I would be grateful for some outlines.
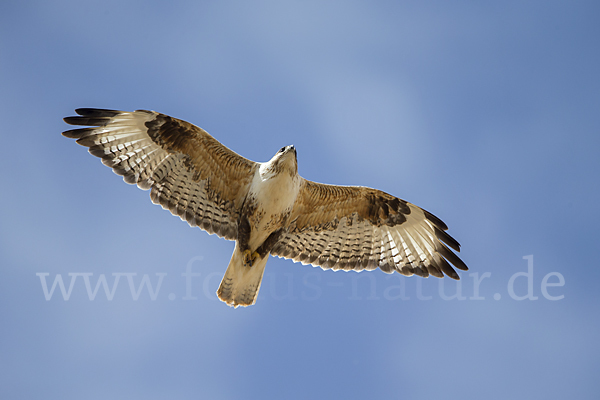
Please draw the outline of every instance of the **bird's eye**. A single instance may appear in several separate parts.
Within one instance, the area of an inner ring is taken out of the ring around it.
[[[286,147],[282,147],[279,151],[279,153],[283,153],[285,151]]]

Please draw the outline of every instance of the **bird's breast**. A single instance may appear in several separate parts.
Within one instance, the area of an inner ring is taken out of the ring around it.
[[[255,177],[250,188],[249,194],[253,201],[253,214],[248,216],[252,229],[251,238],[251,242],[256,242],[260,244],[269,234],[283,225],[287,217],[290,213],[294,204],[299,191],[299,180],[293,178],[288,174],[280,174],[265,180]]]

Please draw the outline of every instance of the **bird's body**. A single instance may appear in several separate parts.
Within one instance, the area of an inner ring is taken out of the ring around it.
[[[293,146],[289,146],[280,150],[273,159],[265,163],[260,163],[253,176],[243,209],[239,227],[248,228],[247,239],[245,229],[240,229],[232,257],[217,293],[220,299],[231,305],[249,305],[254,303],[259,290],[269,253],[275,243],[272,239],[276,237],[279,227],[285,226],[291,212],[300,188],[301,178],[297,175],[296,152]]]
[[[67,123],[92,127],[65,131],[63,135],[74,138],[129,183],[151,191],[151,199],[190,224],[236,242],[230,262],[217,293],[221,300],[234,307],[255,304],[267,260],[270,254],[326,269],[371,270],[378,268],[387,273],[396,271],[406,275],[412,275],[460,278],[449,263],[466,271],[466,265],[447,246],[459,252],[459,244],[444,231],[448,228],[439,218],[412,204],[383,192],[366,187],[326,185],[307,180],[298,175],[296,152],[294,146],[283,147],[269,162],[258,163],[245,159],[224,146],[202,129],[186,122],[156,112],[140,110],[132,112],[95,109],[77,109],[79,116],[64,118]]]
[[[251,225],[256,228],[249,240],[250,249],[256,249],[274,231],[276,226],[281,225],[291,212],[300,188],[301,178],[297,175],[296,152],[294,146],[289,146],[281,150],[270,162],[261,163],[252,180],[248,193],[248,198],[253,199],[252,203],[256,203],[256,210],[248,218],[253,220]],[[284,169],[283,173],[278,173],[278,169]],[[286,169],[295,169],[289,173]]]

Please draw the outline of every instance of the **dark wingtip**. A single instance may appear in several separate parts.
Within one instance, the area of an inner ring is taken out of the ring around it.
[[[454,250],[458,252],[460,252],[460,245],[458,241],[457,241],[447,233],[435,226],[434,230],[436,237],[443,242],[449,246]]]
[[[424,213],[426,218],[433,223],[442,230],[448,230],[448,228],[446,224],[440,219],[431,213],[425,210],[423,210]]]
[[[101,126],[105,124],[107,120],[121,113],[120,111],[105,109],[83,108],[79,108],[74,111],[79,115],[75,116],[71,116],[63,118],[63,121],[69,124],[74,125],[88,125]]]
[[[80,121],[79,123],[81,117],[77,116],[71,116],[67,117],[64,117],[63,120],[66,123],[72,125],[80,125]]]
[[[90,117],[112,117],[120,113],[121,111],[114,110],[110,109],[88,108],[79,108],[74,111],[79,115]]]
[[[63,118],[64,122],[71,125],[86,126],[105,126],[111,118],[121,113],[120,111],[106,109],[84,108],[79,108],[74,111],[79,115],[75,116],[71,116]],[[84,133],[75,131],[69,131],[63,132],[63,135],[70,138],[81,137],[72,135],[76,134],[80,134]]]
[[[438,264],[438,266],[445,275],[455,280],[460,280],[460,276],[458,274],[452,267],[444,258],[440,258],[440,260]]]
[[[447,247],[442,243],[438,243],[436,246],[436,251],[457,268],[464,271],[468,271],[467,265],[454,253]]]
[[[82,135],[81,129],[71,129],[73,130],[69,130],[62,132],[62,135],[68,138],[75,139],[77,139],[81,137]],[[66,121],[65,121],[65,122],[69,123]]]
[[[103,126],[107,124],[111,118],[121,113],[121,111],[105,109],[87,108],[79,108],[74,111],[79,115],[75,116],[70,116],[63,118],[64,122],[71,125],[82,126]],[[61,134],[66,137],[78,139],[92,132],[96,128],[82,128],[80,129],[67,130]]]

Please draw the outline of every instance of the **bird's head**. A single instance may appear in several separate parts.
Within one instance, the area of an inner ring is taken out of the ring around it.
[[[263,164],[264,169],[264,173],[271,175],[272,174],[278,174],[282,172],[288,172],[292,177],[297,175],[297,160],[295,147],[293,145],[289,145],[281,148],[272,158],[269,162]]]

